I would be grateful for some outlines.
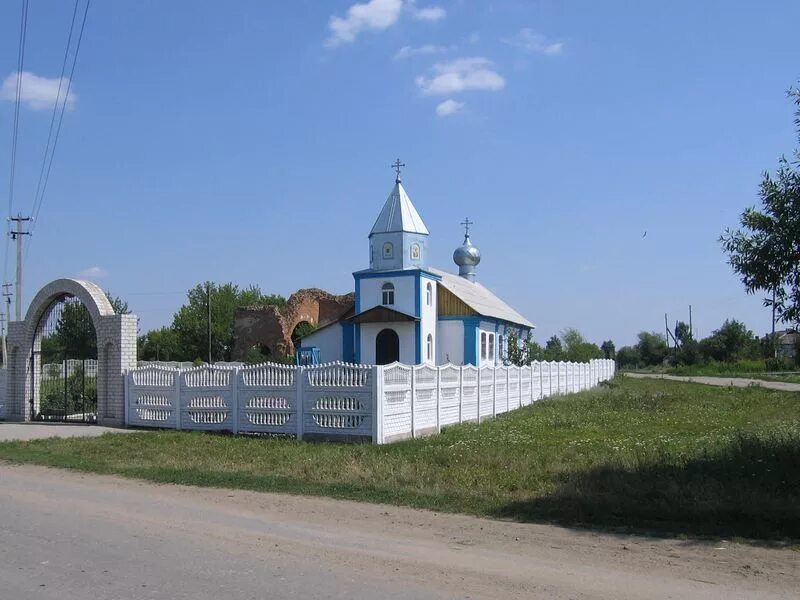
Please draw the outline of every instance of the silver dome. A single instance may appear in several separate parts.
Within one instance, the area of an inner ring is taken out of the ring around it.
[[[477,266],[481,260],[481,255],[479,249],[471,243],[469,236],[465,236],[464,243],[455,250],[453,256],[454,262],[459,266]]]

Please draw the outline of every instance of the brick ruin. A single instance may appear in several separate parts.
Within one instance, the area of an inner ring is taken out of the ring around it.
[[[238,308],[234,318],[234,340],[231,357],[235,361],[243,360],[250,349],[256,347],[268,357],[276,358],[294,354],[294,345],[292,337],[296,327],[304,322],[316,326],[336,320],[354,308],[354,294],[336,295],[317,288],[300,289],[290,296],[286,306],[282,308],[274,306]]]

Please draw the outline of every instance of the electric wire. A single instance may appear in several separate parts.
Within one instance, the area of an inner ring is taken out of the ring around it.
[[[84,9],[75,49],[72,59],[69,77],[67,81],[66,91],[61,102],[61,107],[53,140],[52,147],[38,198],[34,198],[33,220],[31,226],[31,233],[35,229],[44,199],[60,134],[64,114],[71,87],[74,77],[78,57],[85,28],[86,22],[91,0],[87,0]],[[29,236],[28,245],[31,243],[32,236]]]
[[[10,231],[8,225],[13,214],[13,202],[17,151],[19,135],[19,117],[20,111],[25,48],[27,33],[28,7],[29,0],[22,0],[22,8],[20,22],[20,32],[18,48],[17,73],[13,122],[12,129],[12,145],[10,167],[7,229],[4,262],[3,281],[6,282],[10,247]]]

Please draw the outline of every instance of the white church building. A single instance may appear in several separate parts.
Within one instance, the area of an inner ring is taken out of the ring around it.
[[[397,171],[395,184],[369,235],[370,268],[354,272],[355,306],[338,320],[323,325],[302,339],[303,349],[311,351],[321,362],[342,361],[366,364],[387,364],[397,361],[407,364],[472,364],[477,366],[502,364],[507,352],[508,334],[514,330],[518,340],[525,340],[535,326],[476,280],[476,268],[481,259],[480,250],[470,242],[468,218],[464,223],[466,229],[463,244],[454,251],[453,259],[460,269],[458,275],[428,266],[429,232],[401,183],[399,161],[394,165]]]

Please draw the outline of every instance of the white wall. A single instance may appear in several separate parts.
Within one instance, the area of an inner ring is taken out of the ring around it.
[[[375,343],[377,334],[384,329],[392,329],[398,333],[400,344],[400,362],[407,364],[416,364],[415,333],[415,323],[409,322],[399,322],[397,323],[364,323],[360,325],[361,333],[361,349],[360,362],[363,364],[372,365],[376,363],[375,349]]]
[[[393,284],[395,288],[395,304],[390,307],[396,310],[414,316],[416,308],[415,303],[415,271],[410,271],[408,275],[398,276],[374,277],[362,278],[357,282],[360,303],[359,310],[362,312],[376,306],[381,305],[382,301],[381,287],[388,282]]]
[[[437,364],[443,365],[449,362],[456,365],[460,365],[464,364],[464,323],[460,320],[443,320],[438,322],[438,335]]]
[[[428,362],[426,354],[427,350],[427,337],[429,334],[433,336],[433,353],[432,358],[429,362],[432,364],[438,364],[438,348],[439,342],[437,332],[437,282],[426,278],[422,277],[420,282],[421,332],[422,351],[421,358],[422,362]],[[430,305],[427,304],[427,287],[430,283],[432,292],[432,301]]]
[[[302,346],[317,346],[320,350],[320,358],[321,362],[327,362],[343,360],[343,328],[338,322],[316,331],[303,338],[302,342]]]

